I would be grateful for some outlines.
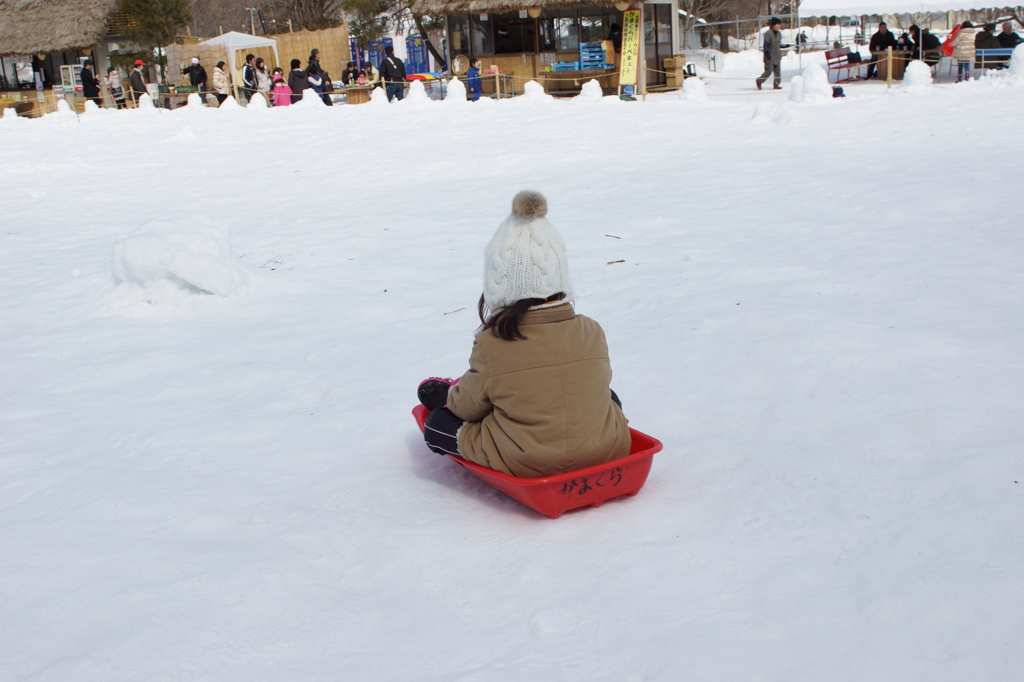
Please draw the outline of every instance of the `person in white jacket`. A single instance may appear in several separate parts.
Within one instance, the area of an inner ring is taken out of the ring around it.
[[[229,75],[225,70],[225,62],[219,61],[216,66],[213,73],[213,89],[218,101],[218,106],[224,102],[230,94],[231,84]]]
[[[957,60],[957,82],[970,79],[971,65],[975,58],[975,42],[977,30],[970,21],[965,21],[953,42],[953,50],[952,57]]]

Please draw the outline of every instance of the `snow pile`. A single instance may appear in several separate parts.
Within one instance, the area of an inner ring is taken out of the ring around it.
[[[12,107],[8,107],[3,110],[3,118],[8,119],[13,119],[18,118],[16,109]]]
[[[379,88],[374,88],[370,94],[370,104],[378,105],[385,104],[383,105],[389,104],[385,88],[381,87]]]
[[[708,98],[704,81],[696,77],[687,77],[683,82],[683,94],[685,99],[689,101],[707,101]]]
[[[902,84],[902,90],[908,92],[921,92],[931,87],[933,83],[931,69],[928,64],[920,60],[914,60],[907,65]]]
[[[104,110],[91,99],[86,99],[84,105],[84,113],[93,114]]]
[[[321,95],[311,88],[308,88],[302,91],[302,98],[297,102],[292,105],[314,108],[326,106]]]
[[[154,111],[156,108],[153,98],[148,94],[143,94],[139,99],[137,105],[138,109],[150,111]]]
[[[178,133],[167,139],[170,141],[175,143],[196,141],[198,137],[190,126],[184,126]]]
[[[1011,57],[1009,68],[1010,79],[1016,82],[1024,82],[1024,43],[1015,47]]]
[[[532,80],[525,83],[523,95],[513,99],[513,101],[529,104],[548,102],[554,101],[554,97],[546,93],[543,86],[536,81]]]
[[[118,238],[114,248],[112,262],[114,279],[119,284],[147,290],[158,295],[204,295],[227,296],[237,293],[248,280],[247,272],[240,267],[238,259],[232,254],[227,227],[206,216],[199,216],[176,222],[152,221],[131,232]]]
[[[241,109],[241,106],[233,95],[229,95],[217,108],[227,110],[237,109]]]
[[[266,96],[261,93],[252,94],[252,96],[246,109],[263,110],[268,109],[270,105]]]
[[[826,72],[818,64],[812,63],[803,69],[802,75],[792,77],[790,100],[797,103],[812,104],[821,104],[832,100],[832,86],[829,82]]]
[[[468,103],[466,86],[462,81],[457,78],[451,78],[447,83],[447,89],[444,101],[460,104]]]
[[[604,95],[603,90],[599,81],[594,78],[584,83],[579,94],[574,99],[577,101],[600,101]]]
[[[406,101],[413,104],[422,104],[431,102],[431,100],[425,89],[424,83],[418,80],[410,81],[410,84],[408,90],[403,101]]]
[[[202,99],[198,93],[192,93],[188,95],[186,105],[190,110],[198,109],[204,106]]]

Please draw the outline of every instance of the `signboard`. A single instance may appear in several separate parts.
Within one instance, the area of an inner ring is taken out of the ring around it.
[[[373,41],[369,43],[368,57],[368,61],[373,64],[375,68],[379,68],[384,59],[384,47],[393,46],[393,38],[386,38],[382,41]]]
[[[406,66],[406,70],[407,74],[416,74],[429,72],[429,54],[425,42],[422,37],[418,36],[410,36],[406,38],[407,55]]]
[[[620,86],[633,85],[637,83],[639,60],[639,53],[641,34],[641,9],[632,9],[623,12],[623,20],[620,75]]]

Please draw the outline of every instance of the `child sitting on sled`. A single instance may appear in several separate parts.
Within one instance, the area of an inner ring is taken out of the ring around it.
[[[424,381],[419,388],[420,401],[432,412],[426,418],[424,436],[429,448],[441,455],[452,454],[515,477],[534,478],[564,473],[627,456],[632,438],[617,398],[610,388],[611,371],[605,335],[598,323],[574,312],[564,242],[546,218],[547,200],[537,192],[523,191],[514,197],[512,214],[501,224],[486,249],[484,288],[478,307],[482,325],[474,341],[468,371],[456,381],[434,378]]]

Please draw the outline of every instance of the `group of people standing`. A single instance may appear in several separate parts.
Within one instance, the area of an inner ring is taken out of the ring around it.
[[[304,69],[299,59],[291,59],[289,74],[279,67],[270,71],[263,59],[247,53],[239,94],[242,104],[251,101],[256,95],[263,95],[272,106],[285,106],[298,102],[303,96],[304,90],[312,90],[329,106],[333,105],[330,95],[334,88],[330,75],[321,65],[319,49],[313,48]],[[361,71],[356,72],[353,61],[348,63],[342,77],[343,85],[365,84],[375,87],[386,86],[389,100],[402,98],[404,93],[405,75],[404,62],[393,54],[393,48],[389,46],[385,50],[385,58],[379,71],[370,63]],[[224,61],[219,61],[214,69],[212,89],[220,105],[231,94],[232,86],[230,76]],[[181,70],[189,75],[191,84],[202,93],[207,89],[206,72],[200,64],[198,57],[193,57],[191,66]]]
[[[305,90],[312,90],[329,106],[333,105],[330,94],[335,89],[328,73],[321,65],[319,49],[313,48],[304,68],[300,59],[291,59],[290,72],[286,74],[280,67],[269,70],[264,60],[248,53],[242,72],[242,82],[238,90],[240,101],[244,103],[261,94],[273,106],[285,106],[300,101]],[[115,67],[110,67],[101,82],[95,73],[92,60],[84,60],[81,75],[84,96],[102,107],[102,88],[108,92],[118,108],[127,108],[129,94],[135,103],[147,92],[144,68],[148,65],[141,59],[135,61],[129,76],[129,89],[123,86],[120,74]],[[354,62],[348,62],[341,78],[344,85],[363,85],[386,88],[388,100],[403,99],[406,74],[403,61],[394,55],[393,47],[387,46],[380,70],[368,63],[364,69],[357,71]],[[181,69],[182,75],[188,75],[190,85],[196,89],[205,104],[209,92],[216,98],[218,107],[232,94],[232,81],[229,69],[224,61],[217,62],[211,77],[196,55],[189,65]]]

